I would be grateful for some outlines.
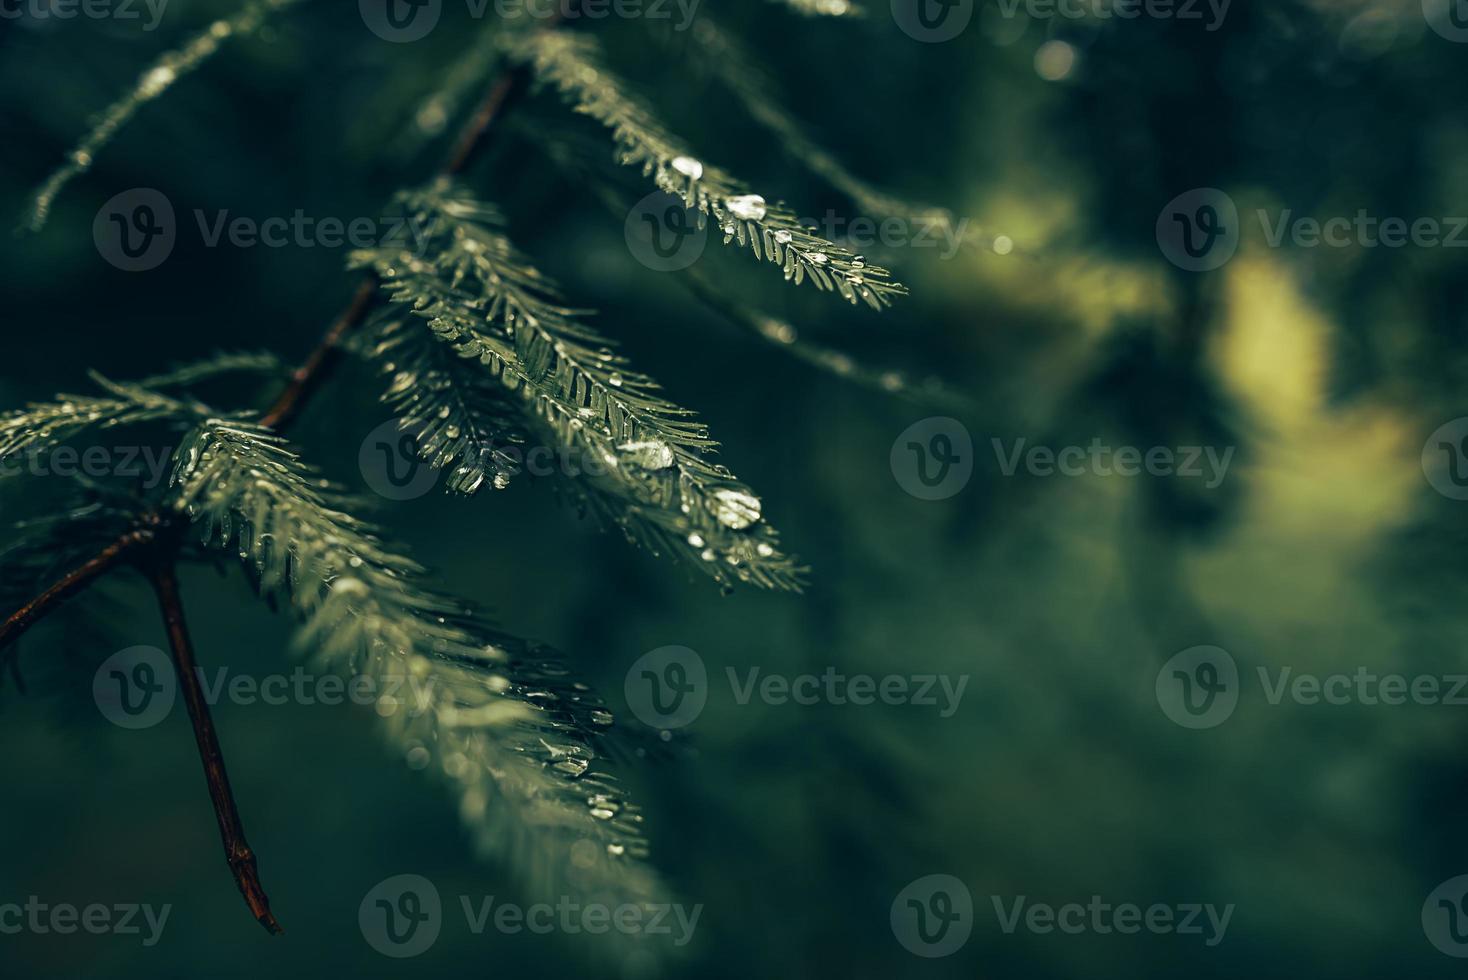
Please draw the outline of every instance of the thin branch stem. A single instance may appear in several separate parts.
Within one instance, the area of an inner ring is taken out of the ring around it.
[[[0,652],[14,643],[35,623],[142,547],[155,541],[155,532],[149,528],[140,528],[128,532],[104,548],[96,555],[58,581],[9,617],[0,628]]]
[[[262,425],[278,429],[290,424],[340,360],[340,344],[344,337],[364,321],[375,299],[376,281],[369,277],[359,287],[348,307],[338,316],[307,360],[293,374],[290,384],[260,420]],[[439,172],[439,176],[453,176],[463,172],[483,146],[490,131],[512,101],[528,84],[529,74],[520,68],[508,68],[499,75],[462,131],[451,154]]]
[[[200,681],[191,641],[185,621],[172,555],[158,553],[148,567],[168,634],[178,680],[192,725],[229,867],[251,912],[266,930],[275,935],[283,931],[270,908],[269,900],[259,879],[255,855],[247,841],[230,784],[222,752]]]
[[[262,425],[273,428],[282,428],[292,422],[306,402],[325,379],[330,370],[340,358],[340,341],[364,320],[374,301],[376,290],[376,283],[369,279],[361,284],[348,307],[338,316],[307,360],[293,372],[290,384],[260,420]]]
[[[440,171],[440,176],[454,176],[464,171],[483,144],[488,133],[509,104],[529,83],[529,72],[520,68],[509,68],[500,74],[465,127],[451,155]]]

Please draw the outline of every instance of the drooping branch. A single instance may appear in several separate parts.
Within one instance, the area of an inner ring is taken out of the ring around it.
[[[236,882],[252,913],[265,929],[274,935],[283,931],[270,908],[269,900],[259,879],[256,858],[246,839],[207,702],[199,678],[190,636],[187,628],[172,555],[155,552],[146,566],[156,593],[168,636],[176,673],[192,725],[228,863]]]

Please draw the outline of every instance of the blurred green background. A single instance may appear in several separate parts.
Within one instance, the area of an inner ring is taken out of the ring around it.
[[[547,161],[524,127],[565,125],[569,113],[546,95],[523,103],[468,182],[507,211],[512,235],[677,401],[705,415],[731,468],[763,495],[766,515],[814,571],[804,596],[720,591],[577,521],[540,479],[466,500],[434,493],[375,514],[455,591],[490,607],[508,630],[557,645],[619,710],[626,669],[648,649],[691,646],[720,680],[725,670],[969,675],[955,716],[915,706],[739,705],[719,681],[684,750],[622,770],[647,812],[654,862],[702,916],[693,943],[663,966],[671,976],[1146,977],[1456,975],[1462,968],[1427,942],[1420,916],[1428,892],[1468,868],[1463,836],[1468,715],[1451,705],[1270,705],[1251,679],[1256,668],[1444,675],[1464,668],[1464,505],[1432,490],[1419,461],[1425,439],[1463,411],[1467,278],[1452,248],[1270,248],[1255,223],[1224,268],[1194,275],[1167,263],[1153,233],[1162,206],[1191,188],[1222,188],[1244,213],[1437,217],[1468,214],[1468,49],[1430,29],[1417,0],[1235,3],[1216,32],[1198,21],[1011,16],[984,0],[958,39],[921,44],[901,32],[881,0],[858,22],[798,18],[774,2],[703,0],[772,67],[790,111],[855,171],[890,191],[945,205],[1017,243],[1014,253],[875,250],[913,293],[881,317],[779,282],[773,270],[711,244],[699,268],[814,338],[868,362],[944,379],[968,397],[976,471],[955,497],[927,502],[903,492],[888,461],[899,432],[944,410],[850,384],[737,331],[629,254],[620,218]],[[183,711],[142,733],[108,725],[90,699],[94,665],[120,647],[164,641],[148,590],[125,572],[23,641],[30,696],[0,694],[0,901],[172,903],[174,911],[156,947],[123,937],[0,935],[0,974],[12,977],[646,975],[648,960],[582,937],[473,934],[459,920],[419,959],[386,960],[362,941],[357,904],[388,875],[423,874],[446,896],[516,898],[516,881],[473,858],[444,792],[384,748],[366,709],[221,705],[215,713],[247,829],[286,936],[271,940],[250,920],[227,873]],[[391,45],[367,32],[354,2],[316,0],[278,17],[144,110],[62,198],[43,233],[0,239],[6,407],[86,387],[86,368],[130,379],[225,348],[303,356],[356,287],[341,248],[209,248],[187,233],[161,268],[129,275],[101,259],[90,234],[101,203],[132,186],[162,189],[180,214],[379,216],[390,193],[430,174],[447,141],[414,125],[419,106],[487,28],[455,1],[423,42]],[[235,4],[172,0],[156,31],[88,17],[0,19],[0,213],[15,216],[98,111],[133,84],[150,60]],[[853,205],[789,158],[663,26],[614,19],[596,25],[619,67],[692,146],[807,215]],[[1212,492],[1187,479],[1003,476],[989,440],[1086,445],[1095,437],[1115,445],[1235,447],[1226,481]],[[289,622],[255,602],[239,575],[190,568],[183,584],[202,662],[257,676],[290,670]],[[989,905],[993,895],[1042,902],[1235,903],[1227,936],[1004,934]],[[356,490],[361,440],[388,417],[370,371],[341,371],[291,434],[313,461]],[[1247,677],[1238,711],[1216,729],[1185,730],[1159,710],[1153,682],[1169,656],[1200,643],[1227,648]],[[961,878],[976,902],[972,938],[950,957],[920,960],[895,940],[888,910],[903,886],[935,872]],[[43,478],[7,481],[0,504],[16,520],[41,511],[62,489]]]

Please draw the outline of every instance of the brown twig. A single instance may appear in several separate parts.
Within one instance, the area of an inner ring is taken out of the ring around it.
[[[259,424],[272,428],[281,428],[293,421],[305,403],[325,379],[326,375],[340,357],[340,343],[347,333],[363,321],[371,307],[376,293],[376,283],[369,279],[361,284],[348,307],[338,316],[307,360],[294,371],[290,383],[261,419]]]
[[[277,934],[283,931],[270,908],[269,900],[259,879],[256,858],[246,839],[207,702],[199,678],[171,554],[155,553],[147,566],[158,600],[167,631],[179,684],[182,691],[197,743],[228,864],[251,912],[267,931]]]
[[[261,425],[277,429],[289,424],[339,361],[341,340],[364,321],[375,299],[376,281],[369,277],[361,284],[348,307],[338,316],[307,360],[293,374],[290,384],[260,420]],[[521,68],[508,68],[499,75],[462,131],[451,153],[439,171],[439,176],[454,176],[464,171],[484,144],[486,137],[505,110],[529,82],[529,74]]]
[[[19,639],[26,630],[66,600],[84,589],[91,583],[142,547],[155,541],[154,531],[148,528],[139,528],[128,532],[101,550],[98,554],[54,584],[9,617],[0,628],[0,652],[4,650]]]
[[[527,80],[526,73],[518,69],[509,69],[499,76],[470,120],[444,166],[440,170],[441,176],[455,176],[466,169],[495,121],[514,95],[524,86]]]

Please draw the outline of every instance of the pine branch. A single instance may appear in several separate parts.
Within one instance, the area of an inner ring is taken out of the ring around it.
[[[636,859],[647,855],[638,811],[623,800],[610,778],[593,770],[595,740],[612,721],[610,714],[562,679],[559,688],[545,682],[556,674],[546,653],[487,629],[461,604],[424,588],[422,567],[383,545],[372,528],[347,514],[345,501],[297,458],[280,438],[257,426],[211,419],[193,432],[181,451],[173,478],[174,504],[192,517],[206,545],[239,554],[260,591],[287,597],[305,621],[297,644],[327,667],[371,678],[380,686],[379,708],[404,753],[435,761],[460,794],[460,809],[484,850],[503,862],[517,864],[537,888],[570,887],[612,891],[636,902],[659,892],[654,874]]]
[[[110,397],[61,394],[55,402],[34,403],[21,410],[0,414],[0,457],[54,447],[90,428],[105,429],[163,419],[185,420],[196,417],[203,412],[202,406],[169,397],[139,385],[113,382],[94,372],[90,376]]]
[[[504,238],[498,213],[447,183],[399,196],[406,210],[431,232],[426,258],[383,249],[354,252],[351,264],[374,269],[392,303],[424,319],[435,336],[465,358],[476,358],[509,392],[517,392],[553,439],[602,471],[593,478],[583,464],[582,501],[621,528],[628,539],[655,553],[684,557],[727,587],[739,580],[770,588],[798,589],[802,570],[778,549],[778,534],[763,521],[761,500],[709,456],[716,445],[692,413],[661,398],[657,383],[637,371],[601,336],[583,323],[585,312],[563,306],[554,285]]]
[[[420,458],[436,469],[449,471],[448,489],[472,495],[488,480],[497,490],[506,488],[519,463],[510,451],[529,442],[516,407],[486,371],[460,357],[425,328],[424,324],[393,307],[372,323],[366,356],[377,364],[390,381],[382,400],[394,411],[402,431],[412,433]]]
[[[268,351],[255,352],[219,352],[202,361],[179,366],[167,372],[140,380],[136,384],[139,388],[156,389],[175,387],[188,387],[224,375],[234,373],[272,375],[283,375],[286,369],[279,357]]]
[[[873,367],[836,348],[802,339],[794,325],[758,310],[745,301],[738,300],[695,266],[683,271],[678,280],[696,298],[730,322],[786,354],[830,374],[862,386],[919,403],[956,411],[973,411],[974,401],[935,377],[916,382],[901,371]],[[558,167],[568,172],[578,183],[587,184],[612,214],[626,213],[630,194],[607,168],[593,163],[580,136],[541,125],[520,126],[520,133],[535,142]]]
[[[698,56],[695,68],[713,73],[738,99],[750,116],[776,136],[788,153],[849,198],[860,212],[872,218],[898,218],[924,229],[937,240],[956,241],[963,247],[981,248],[1007,255],[1013,248],[1012,238],[971,226],[968,219],[958,219],[950,209],[908,201],[881,190],[855,175],[840,160],[808,136],[809,127],[796,119],[786,109],[767,70],[739,39],[705,16],[697,21],[690,33]],[[825,0],[807,0],[817,6]]]
[[[251,0],[239,12],[228,18],[217,20],[180,47],[161,56],[142,74],[132,90],[108,107],[68,155],[66,163],[52,173],[33,195],[22,224],[31,231],[39,231],[44,226],[56,198],[69,182],[90,169],[96,156],[133,117],[142,106],[162,96],[179,78],[196,70],[217,52],[221,43],[228,38],[253,34],[273,12],[300,0]]]
[[[699,159],[666,131],[643,105],[626,94],[626,86],[603,65],[596,39],[562,32],[543,32],[506,39],[511,57],[533,65],[538,78],[555,87],[576,111],[590,116],[612,130],[622,164],[640,167],[662,190],[682,198],[687,207],[695,209],[701,226],[710,217],[723,233],[726,244],[737,239],[740,246],[749,246],[756,256],[783,267],[786,279],[798,284],[808,279],[821,290],[835,291],[855,305],[859,299],[877,311],[891,305],[894,296],[906,295],[906,287],[891,281],[888,269],[867,265],[864,258],[808,231],[784,204],[772,204],[730,174]]]

